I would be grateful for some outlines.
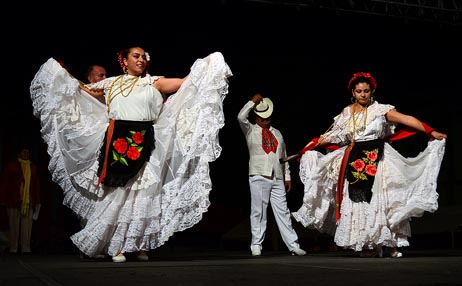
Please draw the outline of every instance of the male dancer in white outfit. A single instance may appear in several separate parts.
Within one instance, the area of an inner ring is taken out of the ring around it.
[[[291,189],[290,172],[288,162],[280,164],[279,159],[287,156],[285,146],[281,132],[270,125],[271,121],[271,115],[273,111],[273,102],[268,98],[263,98],[260,94],[256,94],[252,98],[241,110],[238,115],[238,120],[241,128],[245,135],[249,152],[249,181],[251,197],[251,208],[250,219],[252,239],[250,248],[253,256],[260,256],[267,226],[267,210],[268,204],[270,201],[278,228],[284,242],[293,255],[305,255],[306,253],[300,246],[298,242],[298,236],[294,230],[291,223],[291,216],[287,204],[286,195]],[[255,124],[251,123],[248,118],[253,109],[255,116]]]

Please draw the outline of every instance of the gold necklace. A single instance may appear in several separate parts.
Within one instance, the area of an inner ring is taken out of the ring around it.
[[[129,96],[140,77],[131,77],[127,79],[124,83],[124,79],[123,79],[125,75],[121,75],[115,79],[111,85],[109,89],[109,93],[108,99],[109,97],[108,103],[110,103],[116,96],[120,94],[125,97]],[[120,82],[118,90],[114,88],[117,82]],[[128,91],[127,95],[123,93],[127,90],[129,90]]]
[[[366,128],[367,114],[368,109],[367,106],[362,108],[360,111],[356,112],[355,111],[355,106],[353,106],[353,111],[351,117],[351,122],[353,126],[351,136],[351,140],[354,141],[355,134],[361,134],[361,132],[364,132]],[[361,116],[362,114],[363,120],[363,125],[358,128],[357,129],[358,126],[357,121],[360,120]],[[355,114],[358,113],[358,117],[356,118],[355,119]],[[357,103],[354,104],[357,105]]]
[[[121,83],[119,86],[120,94],[125,97],[129,96],[135,85],[139,79],[139,75],[138,77],[130,77],[124,84],[123,79],[123,77]],[[130,89],[128,93],[125,95],[124,96],[123,92],[128,89]],[[124,87],[126,83],[127,85],[128,83],[127,87]]]

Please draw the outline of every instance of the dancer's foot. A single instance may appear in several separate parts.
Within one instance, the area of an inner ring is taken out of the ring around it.
[[[142,250],[138,252],[137,259],[140,261],[147,261],[149,260],[149,256],[147,255],[145,251]]]
[[[295,249],[292,249],[291,253],[293,254],[291,255],[303,256],[307,254],[306,251],[300,248],[294,248]]]
[[[126,262],[126,258],[123,253],[119,253],[118,255],[112,257],[113,262],[119,263]]]
[[[399,251],[398,251],[396,247],[390,247],[388,250],[389,253],[391,258],[400,258],[404,255]]]
[[[379,246],[374,249],[367,249],[363,250],[360,254],[360,257],[365,258],[370,258],[383,257],[383,251],[381,246]]]

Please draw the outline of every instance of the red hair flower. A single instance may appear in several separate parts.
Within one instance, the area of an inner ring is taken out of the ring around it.
[[[120,51],[118,54],[118,60],[119,64],[122,69],[123,71],[125,67],[125,66],[123,62],[122,55],[123,51]]]
[[[356,80],[359,78],[364,78],[369,80],[371,85],[374,90],[377,88],[377,83],[374,77],[369,73],[362,72],[358,72],[354,74],[353,75],[348,84],[348,89],[351,90],[352,88],[351,84]]]

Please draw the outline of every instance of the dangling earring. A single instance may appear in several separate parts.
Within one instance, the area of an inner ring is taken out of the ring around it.
[[[128,67],[126,66],[124,66],[124,73],[127,74],[128,72]]]
[[[374,102],[374,98],[372,95],[370,98],[370,104],[373,104]]]
[[[351,98],[351,102],[354,103],[358,102],[357,101],[356,98],[352,96]]]

